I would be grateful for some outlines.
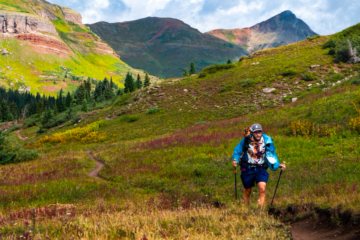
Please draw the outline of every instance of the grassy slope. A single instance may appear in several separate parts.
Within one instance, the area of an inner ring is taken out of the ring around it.
[[[282,178],[275,204],[279,209],[291,204],[297,205],[308,203],[323,207],[342,205],[343,209],[349,208],[355,211],[360,208],[360,198],[356,173],[359,168],[359,134],[350,131],[348,124],[350,118],[358,115],[351,104],[358,96],[360,89],[346,81],[324,92],[320,90],[333,81],[335,73],[331,68],[346,75],[355,75],[358,65],[345,65],[340,69],[320,46],[327,38],[321,38],[314,41],[305,41],[277,49],[270,49],[251,56],[231,69],[211,74],[202,79],[192,77],[177,81],[170,80],[162,84],[160,90],[140,91],[117,100],[112,107],[83,115],[83,121],[76,126],[70,125],[39,136],[35,135],[37,127],[21,130],[21,134],[30,137],[25,141],[26,147],[38,149],[43,155],[36,161],[0,167],[3,181],[1,192],[2,216],[8,218],[10,213],[23,207],[27,209],[54,203],[75,204],[76,214],[71,206],[66,206],[70,215],[60,215],[52,219],[38,222],[35,229],[42,235],[51,235],[56,238],[63,234],[73,234],[77,231],[61,226],[61,220],[84,231],[85,238],[90,239],[96,236],[109,239],[119,236],[140,238],[145,234],[152,239],[161,237],[180,238],[189,234],[196,239],[214,237],[226,239],[230,238],[281,239],[287,236],[286,229],[277,229],[275,220],[238,206],[239,202],[233,200],[233,170],[230,164],[232,151],[242,136],[242,128],[258,121],[274,139],[279,158],[289,166]],[[69,141],[57,144],[52,143],[36,144],[40,137],[91,123],[105,117],[113,118],[102,124],[98,132],[107,135],[105,142],[97,143],[95,137],[84,141]],[[290,123],[295,120],[314,121],[317,125],[324,126],[340,125],[340,130],[332,137],[291,137]],[[95,165],[83,152],[89,149],[107,165],[99,174],[106,180],[91,179],[85,174]],[[12,226],[10,219],[5,220],[2,232],[8,235],[22,233],[27,229],[24,217],[16,218],[19,227]],[[317,81],[323,85],[313,88],[306,87],[310,82],[300,81],[301,75],[308,71],[316,72],[318,79],[311,82],[315,87]],[[269,200],[275,186],[278,173],[270,172],[267,196]],[[293,97],[300,97],[297,102],[283,105],[282,96],[290,90]],[[212,202],[224,202],[228,208],[221,210],[201,208]],[[261,96],[262,87],[276,87],[280,93]],[[13,132],[8,138],[10,145],[23,144]],[[160,111],[149,116],[145,110],[156,103]],[[281,76],[290,67],[297,73],[290,77]],[[241,86],[247,80],[255,80],[255,85],[251,87]],[[99,232],[95,232],[88,228],[98,221]],[[129,114],[137,115],[136,122],[128,122]],[[308,69],[311,64],[322,64],[320,68]],[[120,216],[126,217],[129,222],[116,221]],[[257,189],[253,191],[252,202],[256,202]],[[259,103],[273,101],[266,107]],[[123,111],[128,112],[123,116],[116,115]],[[194,125],[204,120],[210,123]],[[220,90],[225,86],[231,86],[225,91]],[[183,211],[195,207],[199,210]],[[253,61],[261,64],[252,65]]]
[[[60,10],[54,7],[52,11],[58,19],[53,22],[59,34],[59,38],[65,42],[72,51],[70,58],[62,58],[52,54],[44,54],[33,51],[31,46],[24,42],[20,42],[15,39],[6,39],[0,40],[0,49],[5,48],[12,54],[8,56],[0,56],[0,63],[2,68],[0,84],[5,87],[10,87],[10,83],[14,83],[14,88],[17,89],[22,86],[30,86],[33,93],[40,92],[48,95],[54,95],[62,88],[66,91],[73,91],[80,83],[64,77],[66,72],[59,67],[68,68],[73,75],[80,76],[95,78],[101,80],[105,77],[113,77],[113,81],[123,87],[122,81],[128,70],[135,74],[139,73],[144,79],[144,72],[130,67],[112,54],[98,54],[93,50],[97,47],[95,41],[98,37],[85,27],[70,22],[66,22]],[[1,0],[0,5],[0,9],[11,12],[26,12],[35,15],[34,6],[43,7],[42,2],[31,2],[32,8],[28,3],[21,1],[12,1],[12,4]],[[6,69],[8,67],[13,70]],[[41,75],[46,77],[40,77]]]

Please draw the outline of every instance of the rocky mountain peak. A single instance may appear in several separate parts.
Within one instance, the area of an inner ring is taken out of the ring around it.
[[[236,44],[243,46],[250,52],[267,48],[276,47],[303,40],[310,36],[316,35],[305,22],[298,18],[297,18],[295,14],[289,10],[287,10],[267,20],[254,25],[254,26],[247,28],[227,30],[223,29],[218,29],[210,31],[206,33]]]

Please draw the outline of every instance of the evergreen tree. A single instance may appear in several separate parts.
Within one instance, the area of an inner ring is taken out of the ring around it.
[[[58,109],[58,112],[62,112],[66,110],[66,104],[64,100],[63,93],[63,89],[61,88],[57,98],[56,100],[56,104]]]
[[[137,89],[141,89],[143,84],[141,80],[141,78],[139,74],[138,73],[136,83],[136,87]]]
[[[93,108],[97,107],[97,104],[95,100],[93,100]]]
[[[44,104],[43,99],[40,99],[37,104],[37,112],[40,117],[44,109]]]
[[[122,96],[124,94],[124,90],[119,88],[117,91],[117,96]]]
[[[88,108],[86,99],[83,99],[82,105],[82,109],[80,109],[84,112],[88,112]]]
[[[41,121],[43,126],[45,126],[53,117],[53,112],[50,107],[47,107],[43,113],[42,116]]]
[[[70,92],[68,92],[66,98],[65,102],[66,104],[67,109],[68,108],[71,107],[72,102],[73,100],[72,96]]]
[[[36,99],[31,99],[30,102],[28,109],[28,115],[26,116],[30,116],[37,113],[37,104],[35,100]]]
[[[75,117],[76,116],[76,112],[72,106],[68,109],[67,115],[67,119],[71,119]]]
[[[11,102],[10,107],[9,105],[9,109],[11,113],[14,117],[15,119],[19,119],[19,111],[17,106],[15,102]]]
[[[135,91],[135,87],[134,80],[131,74],[129,73],[131,72],[128,72],[125,79],[125,90],[124,88],[125,93],[131,92]]]
[[[194,62],[191,62],[190,67],[190,73],[189,71],[190,75],[191,75],[196,73],[195,66]]]
[[[144,87],[146,87],[150,86],[151,82],[150,84],[150,78],[148,74],[149,73],[146,73],[144,83]]]
[[[3,137],[1,137],[0,140],[0,164],[12,163],[16,156],[16,154],[12,152],[9,152],[5,147],[3,143],[5,138]]]
[[[83,85],[82,83],[78,88],[76,99],[76,101],[78,105],[82,104],[83,100],[86,99],[86,90],[84,86]]]
[[[1,116],[2,123],[3,122],[12,121],[14,120],[14,118],[9,109],[9,107],[6,100],[4,99],[3,99],[0,106]]]
[[[58,112],[57,105],[55,104],[53,112],[54,112],[54,116],[57,116],[58,114]]]
[[[189,75],[187,70],[186,67],[183,73],[184,78],[185,77]]]
[[[228,58],[227,64],[232,64],[232,61],[229,59]]]
[[[110,100],[114,98],[115,96],[115,95],[111,87],[109,87],[105,90],[104,95],[104,96],[106,100]]]

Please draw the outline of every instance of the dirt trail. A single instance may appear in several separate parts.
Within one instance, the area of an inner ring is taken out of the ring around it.
[[[339,240],[353,240],[360,239],[360,231],[356,231],[355,229],[348,229],[339,227],[334,225],[329,219],[321,221],[317,221],[313,219],[305,219],[295,223],[291,225],[292,240],[326,240],[330,239]]]
[[[102,179],[98,174],[100,171],[104,166],[104,164],[96,159],[92,153],[90,152],[92,151],[85,151],[85,152],[89,157],[91,159],[96,162],[96,167],[88,173],[88,176],[92,178],[98,179]]]
[[[21,140],[25,140],[26,138],[27,137],[23,137],[20,133],[20,130],[17,130],[16,132],[18,136]]]

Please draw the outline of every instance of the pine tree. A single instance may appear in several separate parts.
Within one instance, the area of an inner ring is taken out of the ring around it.
[[[16,156],[16,154],[12,152],[9,152],[5,147],[3,143],[5,138],[3,137],[1,137],[0,140],[0,164],[12,163]]]
[[[83,99],[82,105],[82,109],[80,109],[84,112],[88,112],[88,108],[86,99]]]
[[[125,90],[124,88],[125,93],[131,92],[135,91],[135,85],[134,80],[131,74],[129,73],[131,72],[128,72],[125,79]]]
[[[195,66],[194,62],[191,62],[190,67],[190,73],[189,71],[190,75],[191,75],[196,73]]]
[[[64,100],[63,93],[63,89],[61,88],[59,92],[58,96],[56,100],[56,104],[58,109],[58,112],[62,112],[66,110],[66,104]]]
[[[79,105],[82,104],[83,100],[86,99],[86,90],[84,86],[83,85],[82,83],[78,88],[76,99],[76,103]]]
[[[14,118],[9,109],[9,107],[6,100],[3,99],[0,106],[1,116],[1,118],[2,122],[13,121],[14,119]]]
[[[19,111],[17,106],[15,102],[12,102],[9,107],[9,109],[11,113],[14,117],[15,119],[19,119]]]
[[[115,96],[114,92],[113,92],[112,88],[109,87],[105,90],[104,95],[104,96],[106,100],[110,100],[114,98]]]
[[[185,77],[189,75],[187,70],[186,67],[183,73],[184,78]]]
[[[57,106],[55,103],[54,108],[53,113],[54,111],[54,116],[57,116],[58,115],[58,111]]]
[[[138,73],[136,83],[136,87],[137,89],[141,89],[143,84],[141,80],[141,78],[139,74]]]
[[[38,102],[37,106],[37,110],[38,116],[42,116],[41,115],[44,110],[44,103],[42,99],[41,98]]]
[[[147,72],[145,76],[144,87],[146,87],[150,86],[151,82],[150,83],[150,78],[148,74]]]
[[[76,112],[72,106],[68,109],[67,115],[67,119],[71,119],[75,117],[76,116]]]
[[[228,58],[227,64],[232,64],[232,61],[229,59]]]
[[[67,108],[71,107],[71,106],[73,99],[71,94],[69,93],[71,92],[68,92],[66,97],[65,104],[66,102],[66,106]]]
[[[44,112],[43,112],[41,121],[43,126],[44,126],[51,120],[53,116],[53,112],[50,107],[47,107]]]

